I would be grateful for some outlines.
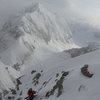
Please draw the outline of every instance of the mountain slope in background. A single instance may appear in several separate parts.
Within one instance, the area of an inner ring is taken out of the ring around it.
[[[63,18],[51,13],[44,8],[41,4],[37,3],[38,4],[33,5],[25,10],[24,13],[19,16],[15,16],[8,20],[9,21],[5,23],[1,31],[0,32],[1,41],[0,44],[0,52],[1,61],[6,64],[14,64],[18,62],[22,63],[20,62],[23,60],[28,56],[35,50],[42,45],[43,47],[43,45],[48,48],[55,49],[59,51],[59,50],[70,49],[68,48],[78,47],[73,43],[72,39],[72,35],[70,30],[65,19]],[[11,56],[11,59],[8,59],[9,56]]]

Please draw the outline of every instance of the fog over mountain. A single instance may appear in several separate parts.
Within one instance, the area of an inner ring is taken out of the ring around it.
[[[24,8],[24,7],[29,5],[35,2],[40,2],[45,4],[45,6],[46,4],[48,8],[52,9],[52,11],[56,10],[56,12],[61,13],[65,12],[68,13],[68,10],[70,13],[69,9],[70,10],[74,11],[75,15],[77,14],[76,12],[80,13],[80,17],[82,13],[83,15],[89,17],[93,17],[94,15],[92,14],[96,14],[95,18],[96,16],[96,18],[99,17],[100,9],[99,11],[100,7],[99,8],[100,1],[98,0],[93,1],[95,0],[83,0],[85,1],[81,0],[7,0],[9,1],[5,0],[0,0],[0,14],[1,12],[0,16],[2,17],[3,15],[3,17],[17,12],[19,10]]]
[[[99,100],[100,96],[100,37],[100,0],[0,0],[0,100],[32,100],[29,98],[33,98],[33,100],[91,100]],[[36,91],[34,95],[31,90],[32,96],[28,95],[28,90],[31,88]]]

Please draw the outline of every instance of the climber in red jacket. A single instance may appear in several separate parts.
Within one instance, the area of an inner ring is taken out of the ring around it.
[[[31,88],[29,89],[27,94],[29,94],[27,95],[29,96],[24,99],[33,100],[33,98],[34,98],[36,93],[38,92],[35,91],[31,89],[33,88]]]

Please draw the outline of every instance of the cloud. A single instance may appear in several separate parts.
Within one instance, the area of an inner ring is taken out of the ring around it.
[[[99,12],[100,14],[100,0],[0,0],[0,23],[1,25],[3,21],[12,14],[15,14],[22,9],[23,9],[27,6],[31,4],[35,1],[39,1],[44,4],[47,8],[58,13],[63,13],[65,14],[66,13],[69,17],[71,13],[71,17],[72,15],[73,17],[79,14],[79,16],[85,16],[90,17],[96,15],[96,17],[100,15]]]
[[[0,0],[0,29],[1,27],[9,16],[13,14],[15,14],[19,11],[21,10],[19,9],[22,9],[32,3],[30,2],[32,1],[26,0]]]

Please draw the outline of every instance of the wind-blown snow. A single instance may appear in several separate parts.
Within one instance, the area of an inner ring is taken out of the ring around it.
[[[72,35],[70,30],[67,24],[67,22],[64,18],[49,12],[49,11],[45,9],[42,5],[37,3],[38,4],[33,5],[25,10],[24,13],[18,16],[11,17],[4,25],[1,31],[0,30],[1,37],[1,41],[0,46],[3,47],[4,45],[4,48],[0,48],[0,52],[1,59],[2,62],[6,64],[14,64],[20,62],[18,63],[22,64],[26,58],[27,57],[31,55],[34,51],[36,49],[42,45],[43,48],[43,45],[48,48],[59,50],[62,50],[77,47],[74,43],[72,39]],[[10,55],[10,57],[12,58],[8,59]]]

